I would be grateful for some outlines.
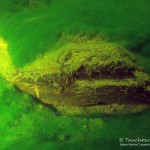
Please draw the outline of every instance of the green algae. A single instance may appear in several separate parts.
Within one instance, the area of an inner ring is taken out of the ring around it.
[[[119,113],[122,114],[122,105],[120,104],[125,104],[126,109],[126,103],[139,103],[139,105],[134,105],[135,111],[132,110],[134,106],[128,107],[130,111],[126,111],[130,113],[144,110],[148,108],[148,106],[142,104],[148,102],[148,98],[149,94],[148,89],[150,79],[148,74],[144,73],[144,69],[138,65],[136,60],[132,54],[124,48],[116,44],[108,42],[97,36],[92,38],[87,36],[77,35],[74,37],[64,37],[60,40],[68,41],[58,50],[54,49],[55,53],[48,52],[38,57],[36,61],[22,68],[17,68],[12,72],[9,73],[6,77],[7,80],[14,84],[20,89],[25,92],[32,95],[47,104],[49,104],[56,108],[60,112],[65,113],[69,112],[67,108],[72,107],[72,113],[76,114],[76,113],[80,112],[85,113],[110,113],[115,114],[110,108],[110,112],[108,111],[110,107],[114,107],[115,113]],[[139,90],[141,90],[141,94],[137,94]],[[118,107],[116,107],[115,103],[119,103]],[[99,105],[97,110],[96,105]]]
[[[60,82],[62,82],[63,86],[68,86],[70,81],[80,78],[92,78],[94,72],[96,74],[102,79],[93,81],[92,86],[96,88],[99,84],[101,86],[106,85],[131,86],[135,87],[145,85],[143,84],[149,80],[149,76],[143,72],[143,68],[138,66],[136,60],[133,55],[124,48],[115,44],[106,42],[101,39],[97,37],[90,39],[80,36],[76,36],[63,46],[59,50],[55,50],[56,52],[52,54],[51,52],[43,55],[43,57],[38,59],[33,63],[21,69],[19,73],[15,77],[21,78],[35,82],[41,81],[49,82],[55,84],[54,86],[62,86]],[[86,79],[84,85],[84,81],[81,81],[82,88],[86,83]],[[124,79],[121,80],[121,75]],[[119,78],[116,81],[115,78]],[[104,79],[108,77],[108,79]]]

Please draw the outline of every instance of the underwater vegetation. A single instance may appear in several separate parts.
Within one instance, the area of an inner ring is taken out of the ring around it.
[[[9,70],[7,70],[11,67],[6,66],[7,72],[3,74],[7,80],[25,92],[30,94],[36,97],[43,102],[50,105],[54,107],[59,111],[64,113],[66,111],[70,113],[70,109],[73,110],[71,114],[76,113],[80,114],[82,111],[88,113],[100,113],[119,114],[119,112],[125,114],[138,112],[149,107],[149,103],[150,93],[149,89],[150,85],[150,80],[149,76],[145,73],[143,68],[138,66],[136,60],[133,55],[124,48],[118,45],[105,41],[99,37],[93,37],[91,38],[79,35],[75,36],[77,37],[63,38],[59,40],[67,40],[69,41],[58,50],[55,50],[55,56],[51,57],[51,52],[48,52],[41,56],[32,64],[28,65],[21,69],[13,67]],[[12,64],[9,59],[5,58],[6,55],[2,56],[8,64]],[[7,51],[6,47],[4,47],[3,51]],[[76,109],[71,109],[75,107]]]
[[[120,138],[149,138],[150,115],[149,110],[149,94],[150,88],[149,83],[150,65],[150,29],[149,31],[150,21],[149,0],[113,0],[109,1],[101,0],[1,0],[0,3],[0,106],[0,150],[26,150],[30,149],[41,150],[71,150],[78,150],[82,149],[89,150],[98,150],[121,149],[119,141]],[[98,98],[103,96],[103,99]]]
[[[150,1],[148,0],[139,1],[131,0],[123,1],[125,0],[114,0],[107,2],[103,0],[89,0],[87,3],[87,0],[78,0],[74,1],[68,0],[63,1],[61,0],[52,0],[49,4],[42,7],[27,9],[25,5],[24,10],[20,4],[24,2],[24,0],[17,1],[18,4],[14,4],[14,1],[10,0],[1,0],[0,11],[0,36],[4,38],[7,42],[9,46],[9,51],[15,66],[19,67],[23,67],[25,65],[34,61],[38,55],[50,50],[53,46],[55,42],[58,48],[61,44],[59,42],[59,37],[64,33],[69,36],[69,35],[84,34],[94,34],[102,36],[109,40],[111,42],[117,43],[128,49],[134,51],[142,56],[141,63],[149,71],[150,69],[148,65],[146,65],[149,61],[148,57],[149,55],[149,34],[150,36],[149,27],[150,25],[149,20],[149,5]],[[21,7],[21,11],[13,12],[12,8],[15,9],[19,8]],[[116,8],[116,2],[119,5]],[[42,3],[46,2],[41,0],[41,4]],[[38,2],[39,0],[35,0]]]

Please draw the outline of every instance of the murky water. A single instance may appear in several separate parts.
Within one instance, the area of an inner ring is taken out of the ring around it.
[[[119,138],[149,138],[150,132],[149,128],[150,124],[150,111],[139,114],[127,116],[67,116],[63,116],[56,114],[49,108],[40,104],[39,102],[22,92],[17,90],[16,88],[6,82],[1,77],[0,81],[1,85],[0,92],[0,150],[10,150],[19,149],[23,150],[32,149],[37,149],[41,150],[50,149],[62,149],[67,150],[74,149],[72,150],[84,149],[88,150],[95,149],[120,149],[120,145]]]
[[[56,43],[56,50],[59,45],[59,38],[64,35],[85,34],[90,34],[90,33],[105,36],[112,42],[120,44],[135,53],[141,66],[143,66],[150,75],[150,58],[149,60],[150,53],[149,49],[150,45],[149,14],[149,0],[125,0],[127,1],[115,0],[108,1],[104,0],[82,0],[64,0],[66,1],[58,0],[47,1],[51,2],[48,6],[37,9],[23,9],[23,6],[14,3],[24,1],[24,0],[17,1],[15,0],[0,0],[0,36],[8,45],[8,50],[14,65],[17,67],[22,67],[25,65],[34,61],[38,55],[53,49],[53,44]],[[35,99],[28,95],[20,91],[0,77],[0,150],[98,150],[123,149],[120,145],[120,137],[125,143],[125,138],[137,139],[138,138],[150,138],[150,111],[144,112],[139,114],[126,116],[106,116],[102,115],[98,116],[65,116],[59,115],[54,111],[48,107],[43,105]],[[129,146],[124,149],[138,149],[138,148]],[[150,147],[141,147],[143,148],[147,149]]]

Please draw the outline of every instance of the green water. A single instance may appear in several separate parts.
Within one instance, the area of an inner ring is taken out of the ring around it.
[[[149,28],[150,24],[149,18],[150,14],[149,8],[150,2],[149,0],[110,0],[107,2],[104,0],[64,0],[66,1],[58,0],[53,0],[49,5],[35,9],[24,9],[13,3],[11,3],[16,0],[1,0],[0,11],[0,37],[4,38],[8,44],[10,53],[12,58],[15,65],[21,67],[26,64],[31,62],[35,59],[37,55],[47,51],[51,50],[54,43],[58,43],[60,34],[68,35],[79,34],[97,34],[105,37],[109,40],[122,45],[129,49],[133,49],[142,43],[144,45],[140,50],[136,49],[136,51],[141,51],[142,54],[149,55],[149,38],[150,32]]]
[[[150,32],[149,28],[150,24],[149,0],[111,0],[108,2],[105,0],[53,0],[47,5],[34,9],[29,9],[13,3],[14,0],[0,0],[0,37],[2,37],[8,45],[8,49],[13,62],[15,66],[20,67],[32,62],[38,55],[50,50],[53,51],[53,45],[59,49],[60,45],[66,43],[59,43],[59,37],[63,34],[67,35],[80,34],[88,35],[89,34],[100,35],[107,39],[108,41],[118,43],[124,46],[133,52],[139,58],[139,63],[146,68],[146,72],[150,73],[150,52],[149,48],[150,38]],[[52,110],[49,107],[41,105],[39,101],[20,91],[0,77],[0,150],[73,150],[96,150],[123,149],[119,145],[119,138],[150,138],[150,111],[139,114],[127,116],[62,116]],[[125,149],[132,149],[135,147],[128,147]]]
[[[110,149],[120,149],[119,143],[119,138],[149,138],[150,132],[149,128],[150,124],[150,112],[146,112],[141,114],[126,116],[75,116],[62,116],[54,112],[49,108],[40,104],[39,102],[24,93],[20,92],[11,85],[7,83],[1,78],[0,103],[0,150],[27,150],[31,149],[40,150],[53,149],[68,150],[72,149],[74,150],[83,149],[87,150]]]

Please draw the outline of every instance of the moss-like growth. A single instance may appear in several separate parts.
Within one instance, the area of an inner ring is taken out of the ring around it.
[[[147,91],[150,92],[150,86],[147,86]]]
[[[30,76],[32,79],[31,75],[31,71],[34,75],[34,79],[39,79],[45,75],[52,75],[56,73],[56,74],[63,75],[66,77],[79,76],[90,77],[95,74],[96,76],[96,74],[102,77],[103,75],[118,76],[128,75],[132,75],[132,72],[136,70],[142,70],[142,68],[138,66],[135,62],[135,58],[124,48],[115,44],[102,41],[96,38],[91,40],[82,37],[82,39],[78,40],[76,38],[66,44],[61,48],[60,49],[58,54],[57,52],[54,54],[50,53],[46,53],[43,58],[39,59],[32,64],[24,68],[23,72],[30,72]],[[27,75],[23,76],[26,77],[30,77]]]
[[[143,84],[149,80],[149,76],[143,72],[143,68],[138,66],[135,59],[132,54],[122,47],[112,43],[109,43],[98,38],[90,39],[83,37],[76,37],[66,44],[59,49],[59,51],[55,51],[55,53],[46,53],[43,58],[37,59],[34,63],[27,66],[23,68],[20,72],[18,76],[36,83],[36,82],[40,81],[51,82],[55,82],[61,86],[65,86],[69,85],[73,81],[79,80],[79,82],[83,79],[89,81],[95,79],[92,85],[92,88],[97,88],[98,85],[112,85],[120,86],[118,85],[134,86],[138,86]],[[84,85],[82,80],[82,86]]]
[[[51,104],[56,107],[59,105],[64,106],[72,106],[76,107],[85,106],[106,105],[110,105],[114,103],[123,104],[138,104],[149,103],[149,99],[150,95],[148,90],[149,88],[149,76],[145,74],[142,67],[138,66],[136,60],[131,53],[124,48],[115,44],[104,41],[98,37],[93,38],[89,38],[81,36],[78,36],[71,38],[58,50],[44,54],[43,56],[38,58],[35,62],[21,69],[17,69],[12,76],[11,81],[17,85],[20,89],[26,92],[31,94],[41,100],[45,103]]]

